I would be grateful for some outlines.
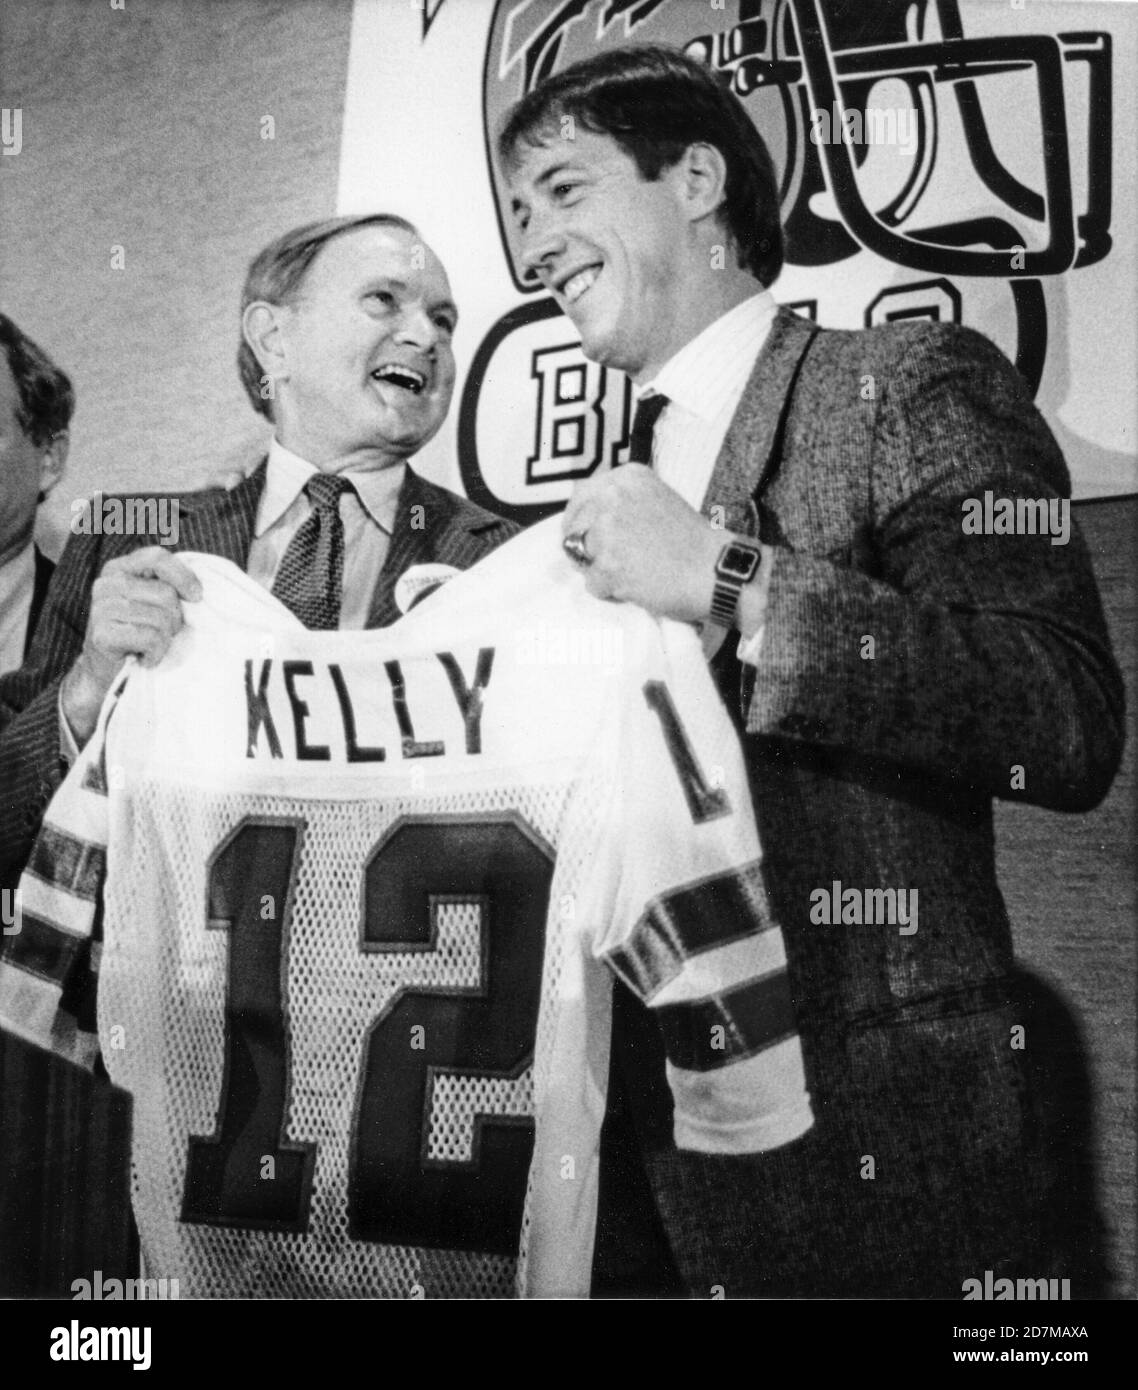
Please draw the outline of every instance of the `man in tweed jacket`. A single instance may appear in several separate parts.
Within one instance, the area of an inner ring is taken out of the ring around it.
[[[595,1269],[597,1291],[819,1297],[961,1297],[964,1278],[1065,1275],[1047,1228],[1055,1178],[1024,1061],[1010,928],[996,877],[991,800],[998,795],[1071,812],[1092,808],[1107,791],[1121,755],[1123,696],[1086,550],[1079,535],[966,534],[970,498],[1069,504],[1069,477],[1059,450],[1014,369],[984,337],[952,326],[912,323],[859,332],[825,332],[775,305],[766,292],[783,260],[771,159],[741,105],[697,65],[669,49],[635,46],[604,52],[541,83],[509,116],[499,139],[520,255],[574,322],[588,357],[628,372],[645,399],[665,396],[648,468],[631,465],[579,486],[563,518],[568,547],[586,567],[592,592],[686,621],[730,623],[715,668],[745,743],[769,893],[783,929],[816,1126],[790,1147],[742,1158],[680,1153],[671,1142],[659,1036],[627,995],[617,998],[602,1233]],[[868,908],[891,889],[914,910],[908,921]],[[722,572],[726,542],[741,544]]]
[[[66,769],[66,752],[89,735],[103,697],[128,651],[157,662],[181,621],[180,603],[192,591],[192,576],[170,551],[199,550],[229,558],[270,585],[289,543],[311,509],[301,485],[312,470],[347,476],[358,488],[345,521],[342,626],[382,626],[399,617],[394,587],[408,566],[429,563],[468,568],[518,528],[416,475],[405,461],[433,437],[445,418],[455,381],[451,340],[456,314],[445,272],[409,223],[379,214],[331,219],[287,232],[255,258],[245,286],[239,361],[243,383],[254,408],[271,418],[277,431],[268,459],[231,491],[216,489],[177,496],[178,538],[162,549],[159,535],[86,534],[73,536],[63,553],[25,666],[0,680],[0,883],[15,883],[52,794]]]

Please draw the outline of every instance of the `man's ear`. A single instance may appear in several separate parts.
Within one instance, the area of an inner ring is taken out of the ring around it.
[[[725,201],[727,176],[726,160],[720,150],[712,144],[700,142],[688,146],[676,167],[679,180],[679,188],[688,214],[692,221],[714,215]]]
[[[263,301],[254,301],[247,306],[242,317],[242,329],[246,342],[256,358],[263,372],[274,382],[286,379],[288,374],[286,347],[282,330],[283,315],[288,311],[283,307]]]
[[[70,437],[68,431],[64,430],[53,436],[40,450],[40,487],[38,499],[41,503],[59,482],[63,474],[69,449]]]

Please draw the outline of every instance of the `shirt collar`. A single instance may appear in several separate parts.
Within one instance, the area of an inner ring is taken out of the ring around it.
[[[258,538],[275,525],[301,494],[309,478],[319,470],[312,464],[284,446],[274,437],[269,446],[266,480],[259,505],[255,533]],[[406,464],[400,464],[378,469],[348,469],[341,475],[352,482],[362,505],[375,523],[389,535],[393,530],[399,494],[406,474]]]
[[[660,392],[686,410],[707,421],[712,421],[741,393],[769,330],[778,306],[769,291],[764,288],[719,317],[669,359],[640,393]]]

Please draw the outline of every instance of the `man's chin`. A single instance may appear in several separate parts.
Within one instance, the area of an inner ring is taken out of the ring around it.
[[[581,333],[581,349],[586,358],[601,366],[627,372],[626,357],[621,351],[619,343],[615,342],[610,335],[599,332],[587,333]]]
[[[579,334],[582,352],[589,360],[605,366],[610,365],[611,343],[607,334],[597,326],[575,321],[571,318],[574,327]]]
[[[389,451],[402,457],[408,457],[420,451],[437,434],[442,422],[428,429],[409,426],[404,429],[385,429],[382,433],[377,435],[374,441],[376,447]]]
[[[579,336],[583,354],[591,361],[603,366],[623,370],[623,355],[620,350],[619,333],[615,331],[614,316],[610,311],[607,316],[602,312],[604,305],[600,301],[582,308],[582,312],[576,317],[567,310],[566,314]],[[585,297],[586,301],[592,292],[588,291]]]
[[[397,410],[388,407],[381,418],[376,420],[377,433],[388,443],[412,449],[421,448],[439,432],[445,418],[445,413],[423,409],[408,408]]]

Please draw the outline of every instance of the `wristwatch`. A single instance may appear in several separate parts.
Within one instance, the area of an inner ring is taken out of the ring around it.
[[[719,626],[730,630],[735,624],[738,601],[743,586],[750,582],[758,571],[761,560],[761,550],[757,544],[740,540],[733,540],[723,547],[715,566],[716,579],[710,609],[710,619]]]

